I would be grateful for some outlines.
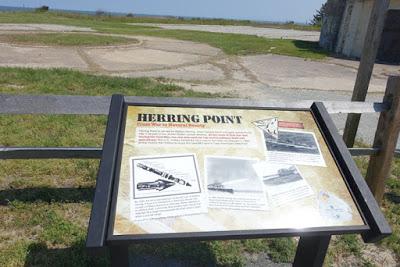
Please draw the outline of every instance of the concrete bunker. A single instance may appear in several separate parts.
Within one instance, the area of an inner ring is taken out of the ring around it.
[[[324,17],[321,31],[320,44],[323,48],[341,55],[352,58],[360,58],[374,0],[327,0],[327,13]],[[389,10],[388,10],[377,59],[379,61],[394,63],[400,63],[400,0],[391,0]]]

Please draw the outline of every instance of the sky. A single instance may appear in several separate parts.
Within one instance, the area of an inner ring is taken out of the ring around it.
[[[187,16],[194,17],[227,18],[236,19],[246,19],[266,21],[277,21],[281,22],[290,21],[305,23],[311,20],[315,11],[327,0],[195,0],[103,0],[0,0],[0,6],[35,7],[46,5],[55,9],[63,9],[87,11],[92,11],[101,10],[105,11],[129,13],[159,15]]]

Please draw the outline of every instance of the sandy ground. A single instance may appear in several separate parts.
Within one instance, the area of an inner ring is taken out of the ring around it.
[[[320,32],[316,31],[306,31],[286,29],[280,29],[260,27],[244,26],[218,25],[203,25],[181,24],[169,24],[147,23],[128,23],[131,25],[139,25],[146,26],[159,27],[164,29],[185,30],[205,31],[209,32],[226,33],[253,35],[270,38],[302,40],[307,41],[319,41]]]
[[[61,67],[76,69],[92,73],[128,77],[163,77],[186,88],[199,91],[206,91],[241,98],[260,100],[283,99],[292,100],[350,100],[357,72],[358,61],[345,60],[332,57],[322,61],[312,61],[294,57],[280,56],[271,54],[246,56],[228,56],[218,49],[205,44],[171,39],[141,36],[124,36],[136,39],[140,42],[131,45],[92,47],[55,47],[28,45],[19,45],[7,43],[0,43],[0,66],[34,67],[43,68]],[[387,75],[394,74],[400,74],[400,66],[376,64],[370,86],[368,99],[374,101],[380,101],[386,86]],[[0,34],[6,34],[11,32],[24,33],[35,31],[49,32],[54,31],[90,31],[92,29],[59,25],[43,24],[0,24]],[[378,114],[363,115],[358,137],[368,142],[373,140]],[[255,30],[269,30],[284,38],[294,31],[250,27]],[[340,131],[344,128],[345,115],[333,115],[333,117]],[[218,26],[230,31],[238,26]],[[244,32],[249,27],[240,27]]]

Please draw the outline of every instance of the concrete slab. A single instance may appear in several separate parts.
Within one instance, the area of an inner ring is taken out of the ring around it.
[[[241,57],[242,64],[257,77],[259,81],[267,85],[274,87],[286,88],[309,89],[331,91],[352,91],[354,86],[355,80],[357,73],[356,69],[340,66],[321,61],[310,61],[299,58],[275,55],[258,55],[256,56],[249,56]],[[386,79],[373,77],[371,81],[369,92],[384,92],[386,85]]]
[[[0,66],[25,67],[50,68],[62,67],[63,68],[72,68],[82,70],[86,70],[88,66],[85,62],[79,55],[76,50],[71,48],[35,47],[16,46],[5,44],[0,44]]]
[[[244,26],[220,25],[202,25],[180,24],[169,24],[147,23],[128,23],[131,25],[139,25],[146,26],[159,27],[164,29],[185,30],[190,30],[211,32],[240,34],[253,35],[269,38],[276,38],[300,40],[309,41],[319,41],[320,32],[316,31],[305,31],[286,29],[281,29],[260,27]]]
[[[174,80],[191,81],[200,81],[204,82],[217,81],[225,79],[224,72],[220,69],[210,64],[199,64],[201,65],[196,65],[178,68],[144,72],[142,71],[133,72],[121,73],[116,74],[116,76],[131,77],[161,77],[170,79]]]
[[[209,45],[202,43],[197,43],[193,42],[162,38],[148,37],[141,37],[143,36],[138,37],[134,36],[144,42],[142,47],[165,51],[192,54],[207,56],[215,56],[222,53],[220,49],[212,47]]]
[[[68,25],[46,24],[2,24],[4,23],[0,24],[0,31],[45,31],[66,32],[70,32],[74,31],[81,32],[92,32],[96,31],[88,27],[66,26]]]
[[[400,65],[395,65],[385,64],[375,63],[373,73],[373,75],[383,78],[387,77],[389,75],[400,75]],[[358,69],[359,64],[359,60],[355,60],[338,58],[327,58],[326,62],[334,64],[351,68]]]
[[[205,56],[187,54],[149,49],[143,48],[132,47],[128,48],[99,48],[85,49],[86,54],[98,65],[108,71],[122,71],[126,70],[133,71],[138,71],[160,69],[168,67],[177,66],[185,64],[198,62],[206,59]]]
[[[255,76],[251,73],[239,63],[238,57],[234,57],[230,56],[232,57],[227,57],[220,60],[217,60],[212,63],[224,70],[225,75],[227,80],[229,80],[241,82],[249,82],[256,81],[256,80]]]

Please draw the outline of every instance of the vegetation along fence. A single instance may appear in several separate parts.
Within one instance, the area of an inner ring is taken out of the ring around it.
[[[395,149],[400,129],[400,76],[391,76],[388,80],[383,102],[355,102],[333,101],[323,101],[330,114],[341,113],[361,114],[366,113],[380,113],[375,139],[372,148],[348,148],[353,156],[371,156],[366,177],[367,182],[379,204],[384,194],[384,183],[389,174],[393,156],[400,157],[400,151]],[[101,96],[85,96],[15,95],[0,95],[0,114],[65,114],[88,115],[108,115],[111,97]],[[60,159],[75,158],[101,158],[103,148],[97,147],[0,147],[0,159],[45,159],[56,158]],[[293,103],[274,101],[270,103],[256,103],[260,106],[271,107],[289,107],[308,108],[313,101],[300,101]],[[169,103],[174,104],[184,103],[189,105],[193,100],[189,98],[170,98]],[[232,103],[244,106],[254,104],[252,101],[231,99]],[[207,103],[218,106],[218,99],[204,99],[204,103]],[[146,100],[146,97],[132,97],[128,96],[127,99]]]

